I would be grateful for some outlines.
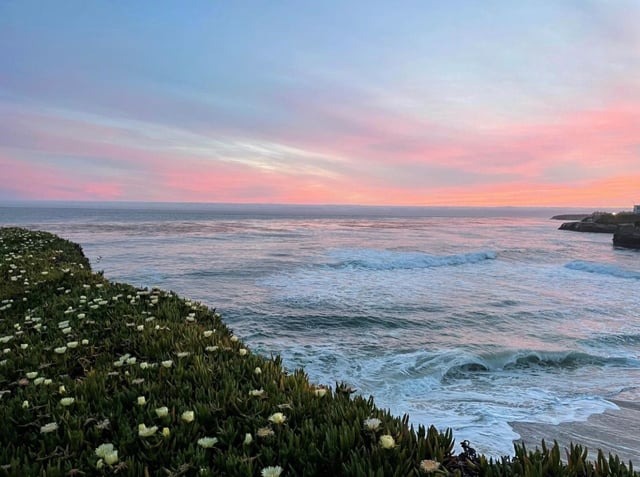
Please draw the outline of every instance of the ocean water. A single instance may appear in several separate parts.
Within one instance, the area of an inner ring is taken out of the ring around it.
[[[313,382],[332,385],[342,380],[396,414],[409,413],[411,422],[453,429],[457,443],[467,438],[476,450],[494,456],[512,454],[512,441],[518,437],[509,424],[515,421],[554,423],[579,420],[616,407],[612,400],[640,400],[640,252],[613,248],[609,234],[583,234],[557,230],[559,223],[548,218],[559,211],[544,209],[491,209],[308,207],[153,204],[44,205],[14,204],[0,208],[0,223],[47,230],[81,244],[95,271],[103,270],[107,278],[144,287],[157,286],[200,301],[221,312],[226,323],[257,353],[282,355],[288,369],[303,367]]]

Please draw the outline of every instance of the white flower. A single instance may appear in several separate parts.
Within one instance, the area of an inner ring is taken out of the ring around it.
[[[72,328],[71,327],[67,327],[63,329],[62,330],[63,334],[70,334],[72,330]]]
[[[258,429],[256,433],[258,437],[265,438],[272,436],[275,434],[273,430],[269,427],[263,427]]]
[[[149,368],[149,364],[146,362],[141,362],[139,365],[141,369],[145,369]]]
[[[327,389],[325,388],[317,388],[316,390],[315,388],[314,394],[319,397],[324,397],[327,393]]]
[[[390,435],[385,434],[385,435],[380,436],[379,442],[381,447],[386,449],[390,449],[394,447],[395,447],[396,444],[394,438]]]
[[[188,423],[193,421],[194,419],[194,411],[186,411],[182,413],[181,418],[183,421],[188,422]]]
[[[108,453],[104,456],[104,460],[108,465],[112,465],[118,462],[118,452],[119,451],[115,450],[113,451]]]
[[[188,352],[179,352],[175,355],[179,358],[183,358],[188,356],[192,353]]]
[[[136,357],[130,357],[125,360],[128,365],[132,365],[136,363],[137,359]]]
[[[202,447],[205,448],[212,448],[218,441],[219,440],[215,437],[205,437],[198,439],[197,444]]]
[[[264,394],[264,390],[261,388],[260,390],[256,389],[250,391],[249,394],[254,397],[259,397],[263,395]]]
[[[281,474],[283,470],[280,466],[269,466],[262,469],[261,474],[262,477],[279,477]]]
[[[166,417],[168,414],[169,409],[165,406],[158,408],[155,409],[155,413],[156,413],[158,417],[163,418],[161,417]]]
[[[86,317],[85,313],[81,313],[77,315],[77,318],[80,319],[84,319]]]
[[[67,345],[68,348],[71,349],[78,347],[78,344],[80,344],[76,341],[71,341],[73,342],[68,342]]]
[[[147,428],[145,424],[139,424],[138,429],[138,433],[140,437],[147,437],[151,436],[157,432],[158,428],[157,426],[154,426]]]
[[[25,409],[27,409],[29,406],[29,402],[28,400],[24,400],[22,404],[22,408]]]
[[[55,422],[51,422],[41,427],[40,430],[41,433],[49,433],[54,431],[58,429],[59,425]]]
[[[63,347],[58,347],[54,349],[54,352],[57,354],[64,354],[66,352],[67,348],[66,346],[61,346]]]
[[[166,360],[161,362],[161,365],[166,368],[170,368],[173,364],[173,361],[171,360]]]
[[[262,371],[260,367],[256,367],[254,370],[254,374],[258,375],[262,374]]]
[[[139,325],[135,328],[139,331],[143,331],[144,329],[144,325]]]
[[[364,426],[366,429],[374,431],[378,429],[381,424],[381,420],[377,418],[369,418],[364,420]]]
[[[34,381],[35,386],[36,385],[40,385],[44,383],[45,379],[46,378],[40,377],[36,378]]]
[[[138,396],[137,399],[137,404],[140,406],[144,406],[146,403],[146,397],[144,396]]]
[[[6,335],[8,336],[0,337],[0,343],[7,343],[15,337],[12,335]]]
[[[87,345],[89,344],[89,340],[87,339],[83,339],[81,342],[82,345]]]
[[[247,433],[246,432],[244,441],[243,443],[244,445],[248,445],[252,443],[253,439],[251,433]]]
[[[22,343],[20,346],[20,347],[22,350],[26,350],[29,346],[30,345],[26,343]]]
[[[43,383],[44,385],[48,385],[52,384],[52,379],[48,378],[46,378]]]
[[[71,397],[61,398],[60,403],[61,405],[66,407],[71,405],[75,402],[75,398]]]
[[[240,348],[242,349],[239,349],[239,352],[240,356],[244,356],[248,354],[248,350],[244,348]]]
[[[286,416],[282,413],[280,411],[269,416],[268,420],[275,424],[282,424],[286,420]]]
[[[38,373],[39,372],[36,371],[32,372],[26,373],[26,377],[29,379],[33,379],[37,377]]]
[[[218,346],[208,346],[204,349],[208,352],[213,352],[217,350],[218,350]]]
[[[232,342],[236,342],[240,339],[237,336],[233,335],[232,337],[231,335],[230,341]]]
[[[440,466],[440,463],[436,461],[432,460],[422,460],[419,465],[419,469],[423,472],[428,473],[434,472],[438,470]]]
[[[60,394],[64,394],[66,393],[66,389],[64,385],[60,385],[58,390]]]
[[[205,337],[209,338],[208,337],[212,336],[213,332],[212,330],[207,330],[203,332],[204,337]]]
[[[162,434],[164,438],[168,438],[170,435],[170,429],[168,427],[164,427],[162,431]]]
[[[113,444],[109,443],[104,443],[99,446],[99,447],[95,449],[95,452],[96,456],[100,457],[104,457],[109,453],[114,451],[114,447]]]

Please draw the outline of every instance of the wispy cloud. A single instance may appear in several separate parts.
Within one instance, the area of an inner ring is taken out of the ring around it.
[[[640,51],[640,9],[636,3],[593,1],[574,3],[541,2],[514,5],[497,3],[446,5],[436,2],[408,2],[400,8],[374,2],[315,6],[309,11],[295,4],[270,5],[258,10],[202,2],[179,8],[170,3],[161,7],[141,2],[127,9],[120,6],[78,5],[66,0],[50,13],[28,2],[0,4],[0,62],[5,66],[0,81],[0,197],[249,202],[542,205],[624,205],[638,198],[634,172],[640,164]]]

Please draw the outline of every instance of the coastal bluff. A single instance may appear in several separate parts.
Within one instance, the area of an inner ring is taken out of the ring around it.
[[[614,234],[614,245],[623,247],[640,248],[640,232],[637,230],[640,223],[640,214],[632,212],[609,213],[607,212],[595,212],[588,215],[560,215],[552,217],[553,220],[572,220],[569,222],[563,222],[559,227],[560,230],[594,233],[605,233]]]
[[[640,249],[640,225],[636,224],[632,224],[620,225],[615,232],[613,236],[613,242],[614,246],[637,249]]]
[[[639,477],[630,463],[598,451],[589,459],[580,444],[566,452],[556,445],[534,450],[515,444],[514,455],[491,460],[473,451],[473,443],[462,441],[458,452],[452,431],[410,425],[409,416],[397,417],[375,405],[373,397],[363,397],[346,384],[324,385],[311,383],[302,369],[286,370],[279,356],[264,357],[251,351],[241,340],[242,330],[232,331],[216,310],[168,291],[112,282],[92,269],[80,246],[49,233],[16,228],[0,228],[0,417],[4,425],[0,437],[0,476],[31,476],[58,477],[74,475],[167,476],[359,476],[363,477],[410,476],[604,476]]]

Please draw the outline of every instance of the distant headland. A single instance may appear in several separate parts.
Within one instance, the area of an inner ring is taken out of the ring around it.
[[[601,212],[597,211],[590,214],[573,214],[557,215],[552,217],[553,220],[570,220],[570,222],[563,222],[558,229],[581,232],[602,233],[609,233],[613,234],[613,245],[628,248],[636,248],[640,249],[640,205],[635,205],[632,211],[610,212]]]

